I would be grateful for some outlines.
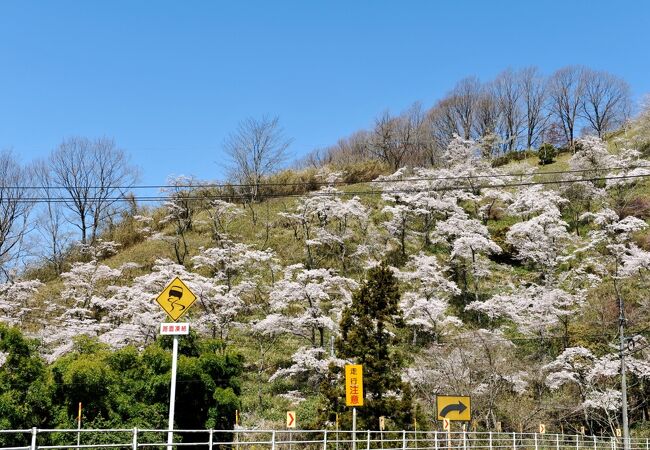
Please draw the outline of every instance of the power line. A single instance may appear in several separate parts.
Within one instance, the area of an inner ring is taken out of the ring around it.
[[[327,197],[338,196],[357,196],[402,193],[439,192],[446,192],[458,190],[475,189],[521,187],[539,185],[557,185],[615,180],[638,179],[650,178],[650,174],[636,174],[632,175],[619,175],[563,180],[527,181],[508,183],[480,184],[472,186],[462,185],[435,186],[391,189],[386,191],[380,190],[338,191],[314,191],[307,193],[271,193],[263,194],[263,198],[281,198],[302,197],[306,195]],[[111,202],[129,201],[152,202],[168,201],[174,199],[166,196],[98,197],[86,197],[87,201],[101,200]],[[187,201],[192,200],[230,200],[237,199],[248,200],[251,196],[244,194],[233,193],[231,194],[211,194],[182,196],[179,200]],[[37,197],[14,199],[0,199],[0,204],[12,202],[21,203],[70,203],[73,198],[60,196],[61,197]],[[486,176],[469,176],[453,178],[457,180],[470,180],[484,178]],[[389,183],[405,183],[419,180],[418,179],[408,179],[401,180],[390,180]],[[432,181],[451,180],[452,178],[427,179],[423,178],[419,181]],[[278,184],[286,187],[293,186],[290,184]],[[491,178],[499,178],[499,176],[491,176]],[[253,187],[253,185],[240,185],[244,186]],[[206,186],[194,186],[198,188]]]
[[[2,188],[9,189],[42,190],[46,191],[55,190],[80,189],[104,189],[119,190],[142,189],[187,189],[210,188],[235,188],[254,187],[258,188],[271,187],[327,186],[341,186],[365,183],[379,184],[404,182],[423,181],[467,180],[505,177],[508,178],[530,176],[564,175],[573,174],[622,170],[632,170],[640,168],[650,169],[650,165],[637,165],[625,167],[616,166],[593,169],[574,169],[528,173],[522,172],[513,173],[479,174],[435,177],[407,177],[398,180],[383,178],[353,182],[345,181],[319,181],[281,182],[263,182],[258,184],[248,183],[201,183],[191,184],[139,185],[97,186],[53,186],[19,185],[5,186]]]

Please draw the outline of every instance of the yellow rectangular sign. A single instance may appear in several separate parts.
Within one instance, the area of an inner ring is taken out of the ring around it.
[[[438,420],[442,420],[446,419],[452,421],[471,421],[471,398],[468,396],[445,396],[437,395],[437,414]]]
[[[345,365],[346,385],[346,406],[363,406],[363,374],[362,365]]]

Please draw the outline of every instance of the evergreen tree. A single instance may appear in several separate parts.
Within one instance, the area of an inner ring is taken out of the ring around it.
[[[388,420],[387,424],[400,429],[409,429],[413,424],[411,387],[401,379],[405,359],[396,349],[401,340],[399,330],[405,326],[399,303],[400,296],[396,278],[390,268],[383,264],[370,270],[366,282],[354,293],[351,305],[343,311],[340,327],[341,335],[336,341],[337,357],[363,366],[364,404],[357,409],[358,421],[358,429],[378,429],[380,416],[385,416]],[[324,418],[330,421],[335,420],[334,414],[339,413],[342,428],[349,427],[351,422],[351,409],[345,407],[345,402],[343,372],[340,367],[331,367],[329,379],[323,387],[322,393],[326,399]]]

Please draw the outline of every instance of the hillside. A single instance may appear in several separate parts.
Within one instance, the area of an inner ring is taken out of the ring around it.
[[[471,395],[476,428],[482,429],[533,430],[541,421],[550,430],[578,430],[584,425],[592,433],[610,433],[619,426],[620,393],[617,357],[619,302],[624,302],[627,331],[635,351],[627,355],[631,426],[637,436],[648,431],[650,363],[645,345],[650,323],[645,295],[650,258],[647,225],[650,163],[633,152],[591,137],[580,141],[576,154],[561,153],[551,165],[539,166],[536,157],[494,168],[477,155],[476,143],[458,138],[449,145],[443,168],[401,170],[364,183],[338,183],[347,175],[334,169],[317,174],[322,184],[304,195],[280,193],[257,202],[228,203],[209,187],[176,190],[161,209],[140,208],[107,231],[58,277],[45,267],[30,271],[30,280],[16,280],[2,295],[6,321],[39,338],[46,358],[52,363],[71,350],[78,335],[90,335],[116,349],[131,345],[141,349],[155,341],[157,324],[166,318],[153,300],[173,276],[180,276],[200,298],[186,316],[198,334],[223,340],[222,353],[243,355],[241,426],[263,428],[281,425],[287,410],[296,410],[303,428],[320,428],[323,388],[342,312],[365,279],[367,269],[385,260],[399,280],[404,325],[392,330],[401,342],[393,351],[405,358],[403,378],[411,384],[421,428],[440,428],[434,419],[436,394]]]

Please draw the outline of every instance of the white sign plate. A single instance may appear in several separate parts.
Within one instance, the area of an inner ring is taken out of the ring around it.
[[[185,335],[189,334],[189,323],[161,323],[160,332],[161,335]]]

